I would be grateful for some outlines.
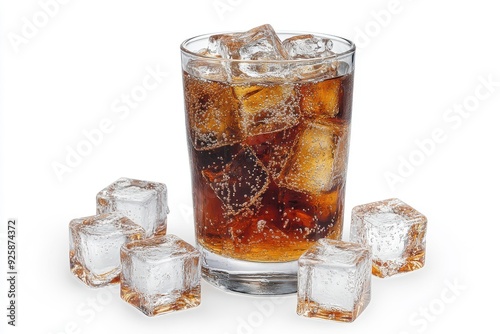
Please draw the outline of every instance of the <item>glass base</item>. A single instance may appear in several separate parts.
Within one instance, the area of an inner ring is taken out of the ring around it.
[[[237,260],[218,255],[198,245],[198,248],[202,254],[202,275],[205,280],[217,287],[223,289],[242,293],[258,295],[278,295],[294,293],[297,291],[297,273],[298,265],[297,261],[293,261],[280,263],[274,262],[270,263],[262,262],[256,262]]]

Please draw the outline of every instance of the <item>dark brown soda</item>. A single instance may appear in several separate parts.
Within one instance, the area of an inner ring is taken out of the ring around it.
[[[353,79],[352,74],[331,78],[283,84],[274,83],[239,85],[202,79],[183,72],[189,149],[192,172],[192,182],[196,235],[198,243],[211,252],[232,258],[250,261],[279,262],[295,260],[319,238],[340,239],[342,233],[347,155],[350,123]],[[314,137],[317,130],[319,143]]]

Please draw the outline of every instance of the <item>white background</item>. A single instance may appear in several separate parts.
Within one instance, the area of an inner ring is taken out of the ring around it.
[[[433,333],[489,329],[497,333],[498,279],[496,275],[498,238],[499,164],[500,51],[498,9],[491,0],[460,1],[400,0],[396,6],[388,0],[340,1],[198,0],[172,1],[158,0],[128,1],[66,0],[45,23],[39,0],[0,0],[0,186],[1,192],[0,319],[2,332],[13,333],[104,333],[109,331],[157,333],[305,333]],[[100,290],[87,288],[70,274],[68,259],[68,221],[95,213],[95,193],[121,176],[164,182],[168,185],[170,209],[168,231],[194,243],[188,159],[186,151],[179,45],[187,37],[210,32],[247,29],[269,22],[278,30],[301,30],[338,34],[358,43],[345,224],[347,232],[352,206],[390,197],[399,197],[429,217],[427,263],[423,269],[405,276],[372,280],[372,301],[360,318],[350,325],[296,316],[294,294],[283,298],[258,298],[226,293],[203,282],[201,307],[150,319],[120,300],[117,287]],[[18,217],[18,328],[6,327],[6,223],[8,217]],[[113,128],[59,179],[53,169],[54,163],[66,164],[67,153],[86,140],[83,132],[97,128],[103,119],[110,119]],[[169,72],[158,86],[127,114],[113,112],[113,104],[142,84],[148,68]],[[427,154],[419,153],[416,141],[426,141],[439,128],[445,138],[427,148]],[[401,159],[414,161],[392,188],[386,178],[388,172],[397,174]],[[26,36],[26,19],[41,26]],[[496,82],[488,91],[481,80]],[[452,108],[463,108],[465,116],[459,116]]]

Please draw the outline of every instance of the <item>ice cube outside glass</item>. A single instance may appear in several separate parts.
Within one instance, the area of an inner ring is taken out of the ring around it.
[[[313,317],[348,322],[354,321],[369,304],[371,296],[371,252],[368,246],[348,242],[325,239],[320,239],[317,243],[304,253],[299,259],[297,303],[297,314],[309,317]]]
[[[165,235],[167,226],[167,215],[169,211],[167,203],[167,189],[165,184],[126,178],[120,178],[99,192],[96,197],[97,207],[97,214],[119,211],[123,213],[133,221],[145,229],[147,238],[154,235]]]
[[[422,268],[425,263],[426,231],[427,225],[427,218],[422,214],[407,204],[396,198],[356,206],[353,208],[350,235],[350,241],[369,245],[373,250],[373,266],[372,271],[374,275],[382,278],[416,270]]]
[[[295,32],[275,32],[267,25],[242,33],[207,34],[186,40],[181,45],[188,148],[190,156],[194,212],[197,246],[202,255],[202,275],[209,282],[220,288],[251,294],[283,294],[297,292],[297,261],[300,255],[320,238],[340,239],[343,221],[345,185],[351,113],[355,47],[353,43],[340,37],[313,33],[317,37],[331,42],[329,55],[321,58],[285,59],[286,53],[282,47],[269,46],[276,41],[276,36],[282,40],[309,33]],[[241,35],[248,44],[244,45],[230,38]],[[262,54],[265,60],[257,60]]]
[[[194,307],[200,305],[201,295],[200,280],[201,276],[200,261],[200,253],[191,245],[174,235],[169,234],[132,242],[123,245],[120,252],[122,268],[120,292],[121,298],[149,316],[153,316]]]
[[[125,242],[142,239],[145,235],[144,229],[133,222],[123,214],[116,212],[74,219],[69,223],[70,255],[70,268],[73,274],[83,282],[89,286],[94,287],[100,287],[112,284],[118,283],[121,271],[120,258],[120,248]]]

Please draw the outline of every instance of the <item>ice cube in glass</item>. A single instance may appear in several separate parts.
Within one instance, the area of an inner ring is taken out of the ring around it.
[[[298,99],[292,85],[284,85],[274,86],[255,84],[257,85],[239,85],[233,87],[234,94],[240,102],[241,106],[239,114],[241,119],[241,127],[246,137],[275,132],[295,126],[299,121],[300,116]]]
[[[278,182],[281,185],[294,190],[316,194],[330,191],[343,176],[346,168],[347,160],[348,132],[345,126],[329,122],[307,122],[304,126],[280,175]]]
[[[227,69],[229,76],[229,80],[234,82],[251,80],[256,81],[266,80],[274,77],[283,77],[285,67],[279,66],[277,62],[273,62],[257,64],[254,60],[284,60],[288,58],[288,55],[275,31],[269,24],[266,24],[241,33],[235,33],[214,35],[209,38],[209,42],[208,51],[225,59],[241,60],[241,62],[227,63]]]
[[[262,163],[258,159],[253,151],[248,147],[243,147],[234,157],[232,161],[224,167],[221,171],[215,172],[209,169],[202,170],[203,176],[229,213],[236,214],[254,202],[267,188],[270,181],[268,172]]]

